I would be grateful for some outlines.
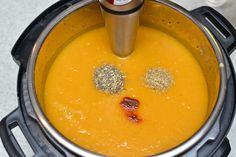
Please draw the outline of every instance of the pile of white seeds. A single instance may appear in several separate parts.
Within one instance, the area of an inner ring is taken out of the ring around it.
[[[161,91],[161,92],[166,90],[170,87],[173,82],[173,79],[170,73],[166,69],[162,68],[151,68],[153,69],[149,69],[146,73],[144,77],[144,81],[146,86],[149,88],[156,90]]]

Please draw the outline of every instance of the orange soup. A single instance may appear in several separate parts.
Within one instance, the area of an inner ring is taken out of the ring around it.
[[[91,30],[79,36],[65,46],[53,63],[48,73],[45,86],[44,97],[45,111],[48,118],[57,130],[70,140],[80,146],[96,153],[108,156],[130,157],[154,155],[168,150],[182,143],[192,136],[203,124],[207,117],[208,103],[208,90],[205,78],[200,66],[191,53],[180,41],[165,33],[152,28],[141,26],[138,33],[135,50],[128,58],[120,58],[112,53],[106,31],[103,27]],[[96,89],[93,80],[95,68],[105,64],[111,64],[117,67],[125,76],[124,90],[116,94],[108,94]],[[163,68],[168,70],[172,77],[173,82],[167,90],[163,91],[159,91],[148,88],[144,82],[144,74],[151,68]],[[127,97],[139,101],[139,106],[136,112],[140,120],[138,123],[130,121],[121,106],[121,102]]]

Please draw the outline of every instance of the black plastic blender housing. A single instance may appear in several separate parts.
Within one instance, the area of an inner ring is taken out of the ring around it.
[[[56,3],[47,9],[32,22],[19,38],[12,50],[12,56],[19,66],[19,70],[17,86],[17,94],[19,106],[11,113],[3,119],[0,124],[0,135],[4,146],[10,156],[23,157],[25,156],[11,131],[14,127],[19,126],[24,135],[35,153],[34,157],[44,157],[48,156],[53,157],[68,156],[77,156],[61,145],[57,142],[48,134],[42,128],[36,119],[37,119],[31,104],[27,88],[27,83],[25,74],[29,56],[38,37],[50,21],[61,12],[80,0],[64,0]],[[227,157],[231,150],[229,141],[226,137],[233,120],[235,112],[235,100],[236,96],[235,92],[236,86],[235,74],[232,62],[229,57],[230,55],[236,47],[236,32],[233,26],[220,14],[213,9],[208,7],[201,7],[190,12],[194,17],[209,29],[218,41],[223,49],[227,72],[227,91],[222,112],[215,124],[205,137],[197,144],[186,152],[183,152],[181,156],[186,157],[196,156],[201,157]],[[215,139],[211,139],[212,135],[214,135]],[[206,18],[212,20],[209,22]]]

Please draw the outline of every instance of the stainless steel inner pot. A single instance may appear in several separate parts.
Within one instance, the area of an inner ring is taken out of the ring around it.
[[[188,11],[173,3],[160,0],[154,1],[145,1],[144,7],[140,19],[141,25],[152,27],[163,31],[173,36],[185,44],[191,50],[192,54],[200,64],[205,76],[208,86],[209,102],[208,119],[198,132],[186,141],[175,148],[157,155],[161,157],[166,156],[176,156],[186,151],[199,142],[212,127],[220,113],[221,112],[226,91],[226,72],[224,60],[222,53],[223,52],[215,38],[208,29],[191,16]],[[71,142],[58,132],[50,123],[44,113],[44,106],[43,95],[45,80],[50,66],[60,50],[66,44],[82,33],[94,28],[105,25],[104,23],[98,2],[93,0],[81,0],[56,16],[47,26],[38,38],[28,62],[27,69],[27,78],[28,88],[32,105],[41,126],[44,131],[45,131],[59,143],[71,151],[78,155],[87,156],[102,156],[86,150]]]

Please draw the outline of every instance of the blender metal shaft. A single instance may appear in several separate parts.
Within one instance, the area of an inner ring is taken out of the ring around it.
[[[137,32],[139,24],[139,19],[140,11],[142,7],[143,3],[143,0],[99,0],[102,10],[105,21],[105,25],[110,39],[112,49],[115,54],[120,57],[126,57],[132,53],[134,49]]]

